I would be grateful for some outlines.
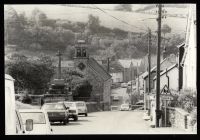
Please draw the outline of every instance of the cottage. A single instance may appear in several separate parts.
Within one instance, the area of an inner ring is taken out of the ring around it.
[[[160,72],[164,71],[167,68],[176,63],[177,59],[175,55],[173,54],[170,55],[170,56],[161,61],[160,66]],[[149,75],[147,70],[145,73],[144,73],[139,77],[143,77],[144,81],[144,92],[146,93],[148,92],[149,84],[148,86],[149,82],[148,77]],[[151,76],[150,80],[152,81],[150,81],[151,85],[151,89],[152,89],[154,88],[153,79],[156,75],[156,71],[157,67],[155,65],[151,70]]]
[[[181,65],[183,69],[183,84],[182,89],[185,89],[196,90],[197,84],[196,86],[197,79],[196,81],[197,71],[197,66],[196,68],[197,62],[197,53],[196,32],[196,14],[195,9],[196,9],[195,5],[191,5],[188,19],[186,35],[186,41],[184,47],[184,53],[183,58],[181,61]]]
[[[160,73],[160,90],[162,90],[165,85],[171,90],[176,91],[180,90],[179,89],[179,76],[178,71],[179,73],[178,64],[176,63],[172,65],[164,70]],[[156,91],[156,77],[157,79],[156,75],[153,79],[154,90],[155,89]]]
[[[137,75],[137,67],[139,67],[141,63],[141,59],[120,59],[118,60],[119,62],[123,68],[123,82],[126,82],[136,79]],[[131,65],[132,62],[132,67]]]

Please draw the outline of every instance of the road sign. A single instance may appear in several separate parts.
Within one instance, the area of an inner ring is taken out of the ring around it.
[[[169,95],[161,95],[161,99],[164,100],[173,100],[174,99],[173,96]]]

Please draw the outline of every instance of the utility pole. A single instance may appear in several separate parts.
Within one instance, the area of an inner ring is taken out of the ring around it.
[[[158,19],[157,17],[158,24],[157,37],[158,35],[157,46],[158,44],[157,49],[157,73],[156,88],[156,111],[155,109],[156,117],[156,127],[159,127],[160,110],[160,53],[161,37],[161,27],[162,11],[162,4],[158,4]]]
[[[149,86],[148,90],[148,94],[150,94],[151,90],[151,31],[152,30],[148,29],[148,75],[149,73],[148,78],[149,76],[148,80]]]
[[[133,64],[132,61],[130,65],[131,71],[131,105],[132,103],[132,90],[133,92],[132,88],[133,89],[132,85],[132,81],[133,73],[132,75],[133,71]]]
[[[151,90],[151,30],[152,29],[148,28],[148,86],[149,84],[148,89],[148,96],[150,96]],[[150,109],[150,102],[148,97],[148,109]]]
[[[55,55],[59,57],[58,71],[58,79],[61,79],[61,55],[62,55],[59,50],[58,53]]]
[[[109,74],[110,70],[110,58],[108,56],[107,61],[107,71]]]
[[[138,66],[139,67],[137,62],[137,72],[138,84],[138,94],[140,94],[139,83],[139,70]]]

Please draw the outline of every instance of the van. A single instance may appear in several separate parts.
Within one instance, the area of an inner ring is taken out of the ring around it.
[[[15,97],[14,84],[14,80],[10,75],[6,74],[5,75],[5,134],[8,135],[13,135],[17,133],[16,126],[16,118],[17,120],[16,116],[15,103]]]
[[[19,109],[19,114],[21,118],[22,122],[22,126],[24,127],[25,134],[51,134],[53,133],[53,129],[52,129],[49,121],[48,116],[46,112],[40,109]]]

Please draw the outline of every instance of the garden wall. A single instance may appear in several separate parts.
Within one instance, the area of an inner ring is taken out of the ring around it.
[[[166,114],[167,122],[167,126],[175,127],[177,128],[184,129],[188,129],[188,119],[189,113],[187,113],[187,112],[180,108],[178,108],[168,107],[167,110],[167,116]],[[165,126],[165,112],[163,107],[162,110],[162,126]]]

